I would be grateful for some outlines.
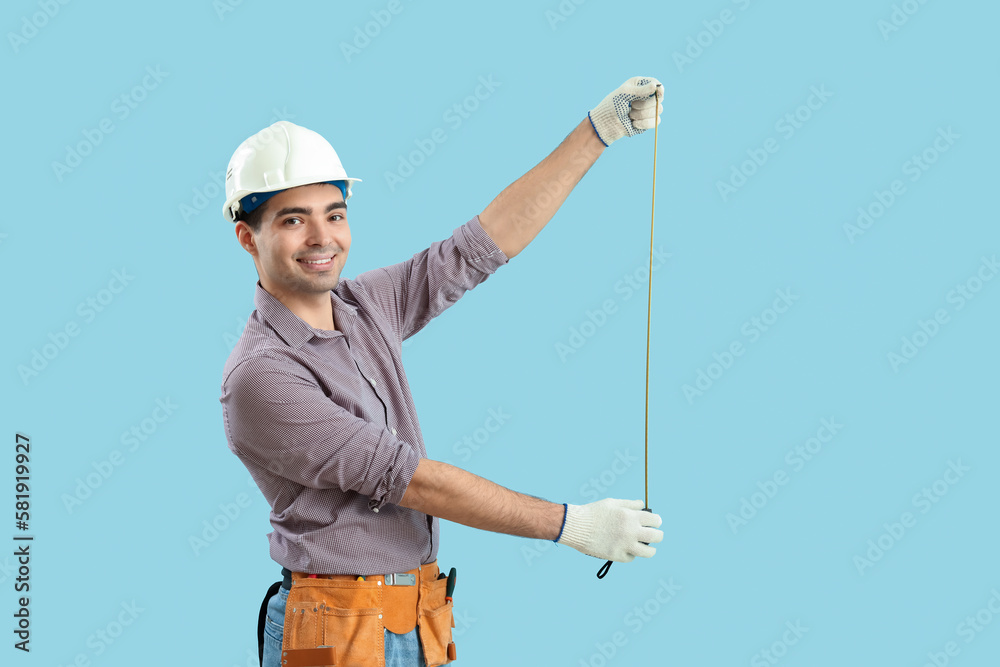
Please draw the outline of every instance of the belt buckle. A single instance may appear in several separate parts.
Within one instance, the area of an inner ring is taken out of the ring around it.
[[[416,585],[416,575],[409,573],[393,573],[384,575],[385,584],[391,586],[412,586]]]

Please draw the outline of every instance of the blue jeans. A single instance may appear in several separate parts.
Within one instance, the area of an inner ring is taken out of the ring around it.
[[[285,611],[289,590],[282,587],[268,600],[264,631],[263,667],[280,667],[280,657]],[[418,631],[415,627],[411,632],[401,635],[384,630],[385,640],[385,667],[426,667],[418,635]]]

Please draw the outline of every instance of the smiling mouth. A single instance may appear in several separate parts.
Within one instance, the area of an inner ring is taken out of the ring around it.
[[[328,266],[332,264],[333,258],[334,256],[330,257],[313,259],[301,259],[295,260],[301,263],[314,267],[319,267]]]

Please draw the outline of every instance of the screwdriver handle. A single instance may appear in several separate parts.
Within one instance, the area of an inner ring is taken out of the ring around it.
[[[449,572],[447,579],[446,588],[446,601],[450,601],[452,598],[457,578],[457,573],[456,568],[452,567]]]

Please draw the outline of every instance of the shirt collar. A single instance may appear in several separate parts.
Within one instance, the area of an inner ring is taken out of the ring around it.
[[[264,289],[258,279],[254,299],[256,309],[264,321],[291,347],[298,348],[314,337],[328,338],[340,335],[348,335],[352,329],[357,310],[333,291],[330,292],[335,321],[338,327],[338,331],[332,331],[314,328],[296,315],[275,297]]]

